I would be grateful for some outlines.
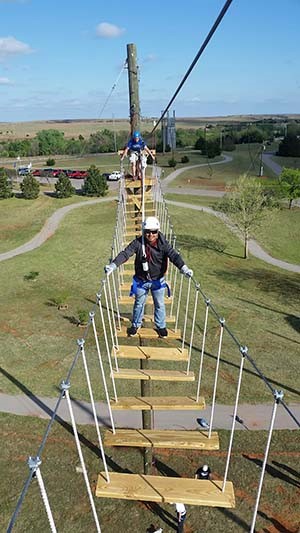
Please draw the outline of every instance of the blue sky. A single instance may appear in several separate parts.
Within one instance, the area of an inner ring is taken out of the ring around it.
[[[226,0],[192,0],[181,2],[152,0],[148,3],[127,3],[114,0],[76,0],[0,0],[0,122],[73,118],[98,118],[105,102],[122,69],[128,43],[136,43],[140,70],[140,94],[142,116],[158,116],[168,103],[224,4]],[[300,113],[300,64],[299,43],[300,0],[234,0],[208,46],[172,106],[178,116],[209,116],[260,113]],[[127,70],[123,72],[101,118],[129,117]]]

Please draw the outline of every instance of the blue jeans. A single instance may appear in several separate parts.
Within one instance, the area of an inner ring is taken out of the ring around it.
[[[165,312],[165,305],[164,301],[165,293],[165,288],[153,290],[151,281],[145,281],[142,286],[137,288],[135,296],[135,301],[133,309],[132,325],[137,328],[141,326],[144,313],[145,302],[150,289],[152,295],[154,306],[154,320],[156,327],[160,329],[166,327]],[[161,283],[164,283],[164,278],[160,278]]]

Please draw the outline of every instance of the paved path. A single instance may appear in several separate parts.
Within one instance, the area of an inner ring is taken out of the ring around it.
[[[31,251],[40,246],[54,234],[65,215],[74,209],[75,209],[89,205],[111,201],[114,198],[110,197],[105,197],[107,198],[95,199],[66,206],[59,209],[54,213],[50,217],[46,222],[40,232],[36,235],[29,241],[18,247],[14,249],[0,254],[0,261],[3,261],[24,253]]]
[[[198,164],[190,166],[186,166],[176,170],[171,173],[165,178],[161,181],[161,183],[163,191],[165,191],[167,187],[168,189],[169,184],[173,181],[182,173],[194,168],[203,167],[209,165],[206,163],[201,163],[203,164]],[[215,162],[210,163],[210,166],[213,166],[222,164],[230,162],[233,158],[231,156],[223,155],[223,159],[221,161]]]
[[[33,395],[11,395],[0,393],[0,412],[26,416],[33,416],[49,420],[57,403],[57,398],[39,397]],[[204,418],[209,421],[210,413],[210,406],[204,410],[194,411],[159,411],[154,413],[154,428],[159,429],[199,429],[197,418]],[[255,405],[241,404],[238,409],[239,422],[236,423],[236,429],[247,430],[268,430],[273,408],[273,404],[261,404]],[[116,427],[133,428],[142,428],[141,413],[136,411],[114,411],[113,416]],[[213,428],[218,429],[231,429],[233,412],[233,406],[226,406],[216,403]],[[73,407],[76,420],[78,424],[93,424],[94,420],[90,403],[73,399]],[[292,430],[299,429],[299,426],[280,404],[277,410],[274,429],[288,429]],[[104,426],[111,426],[106,402],[96,402],[99,425]],[[69,423],[70,419],[66,401],[62,399],[58,412],[58,416]],[[300,404],[290,404],[289,408],[297,420],[300,421]]]
[[[282,167],[272,159],[273,155],[276,155],[272,152],[264,152],[262,156],[263,163],[269,167],[277,176],[281,174],[282,170]]]
[[[300,273],[300,265],[293,264],[280,260],[274,258],[264,251],[260,245],[254,240],[250,238],[249,243],[249,250],[252,255],[264,261],[265,262],[280,268],[293,272]],[[240,238],[243,240],[243,238],[239,231],[232,223],[228,217],[224,214],[216,211],[208,207],[203,206],[199,205],[191,204],[184,202],[180,202],[167,200],[168,204],[180,207],[192,209],[199,211],[203,211],[213,215],[221,219],[229,228],[233,232]]]

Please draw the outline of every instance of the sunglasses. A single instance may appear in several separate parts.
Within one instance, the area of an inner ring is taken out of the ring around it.
[[[151,234],[149,233],[153,234],[157,234],[158,232],[157,228],[156,230],[147,230],[149,229],[145,230],[146,235],[147,234]]]

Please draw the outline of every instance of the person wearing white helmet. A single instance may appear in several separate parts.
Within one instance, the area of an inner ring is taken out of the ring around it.
[[[204,465],[198,468],[195,474],[195,479],[204,480],[209,480],[211,475],[211,470],[207,464],[204,464]]]
[[[166,327],[166,318],[164,298],[166,288],[169,290],[164,277],[167,270],[169,260],[187,277],[193,277],[193,271],[186,266],[181,256],[170,244],[160,230],[160,225],[159,221],[156,217],[150,216],[144,220],[142,235],[136,238],[107,265],[104,270],[108,275],[135,254],[135,272],[131,289],[131,295],[135,296],[132,319],[132,325],[128,330],[128,335],[133,336],[137,333],[137,329],[141,327],[144,314],[144,309],[147,296],[150,290],[153,299],[154,307],[154,320],[157,331],[160,337],[166,337],[168,333]]]
[[[137,161],[142,153],[142,164],[143,168],[147,167],[146,166],[147,157],[149,154],[154,161],[154,157],[150,150],[141,136],[140,131],[134,131],[125,149],[121,158],[122,162],[127,155],[130,151],[130,155],[129,159],[131,164],[131,169],[132,175],[134,180],[138,179],[137,172]],[[144,155],[145,152],[148,155]]]

